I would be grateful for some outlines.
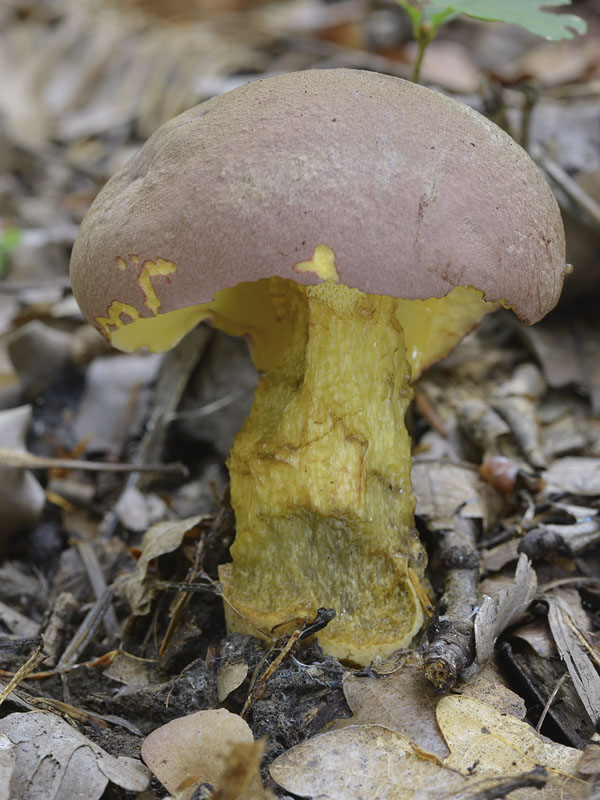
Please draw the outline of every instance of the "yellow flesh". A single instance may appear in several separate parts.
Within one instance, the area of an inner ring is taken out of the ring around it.
[[[413,527],[414,500],[410,483],[410,442],[403,420],[411,398],[411,377],[453,348],[457,340],[495,306],[482,301],[480,292],[463,287],[445,298],[422,301],[408,301],[365,294],[330,281],[310,288],[276,277],[220,292],[214,302],[123,325],[112,333],[112,342],[124,350],[152,344],[156,335],[168,333],[172,319],[188,329],[205,317],[229,334],[251,334],[254,364],[263,372],[250,416],[236,437],[228,462],[237,532],[232,551],[233,563],[222,570],[229,628],[276,637],[314,615],[319,607],[334,608],[338,615],[317,637],[326,652],[361,665],[411,643],[425,619],[408,571],[417,582],[424,579],[425,555]],[[174,342],[181,334],[166,335]]]

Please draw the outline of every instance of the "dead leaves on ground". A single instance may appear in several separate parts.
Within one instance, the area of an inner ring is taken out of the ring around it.
[[[444,759],[421,748],[403,734],[380,725],[356,725],[322,734],[294,748],[278,758],[271,766],[271,776],[288,791],[319,800],[365,800],[376,797],[382,800],[417,800],[473,797],[481,791],[504,786],[514,786],[510,796],[522,800],[585,797],[586,782],[576,774],[581,751],[551,742],[535,732],[528,724],[473,697],[450,695],[438,701],[436,709],[437,722],[451,753]]]
[[[544,738],[522,719],[526,710],[520,698],[498,682],[497,674],[485,674],[453,694],[440,698],[423,678],[418,656],[405,652],[384,663],[371,677],[347,674],[343,688],[355,716],[285,752],[270,765],[270,776],[282,789],[312,800],[468,800],[478,797],[509,797],[519,800],[576,800],[587,796],[587,775],[577,771],[583,752]],[[142,758],[176,800],[187,800],[202,786],[215,792],[211,797],[227,800],[267,800],[272,797],[258,777],[263,742],[254,742],[250,728],[239,716],[222,709],[194,713],[162,726],[147,737],[142,748]]]
[[[104,793],[109,781],[129,791],[141,792],[148,786],[149,776],[143,765],[135,759],[111,756],[80,733],[73,727],[56,715],[42,712],[13,713],[0,721],[0,799],[25,798],[29,800],[63,800],[80,797],[89,800],[98,800]]]

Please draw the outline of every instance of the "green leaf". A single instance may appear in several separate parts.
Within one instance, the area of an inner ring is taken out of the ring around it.
[[[11,227],[4,230],[0,239],[0,247],[8,250],[13,249],[19,245],[21,240],[21,232],[16,228]]]
[[[570,0],[452,0],[451,8],[460,13],[483,20],[507,22],[517,24],[546,39],[555,40],[574,37],[575,33],[582,34],[586,32],[587,28],[586,22],[578,16],[572,15],[560,15],[542,10],[540,6],[561,6],[570,5]]]
[[[462,12],[454,11],[452,7],[445,7],[433,6],[425,8],[425,13],[428,20],[435,29],[459,15]]]
[[[398,4],[409,14],[412,23],[414,36],[418,40],[421,38],[420,27],[423,22],[428,22],[431,27],[430,39],[434,38],[437,30],[442,24],[449,21],[461,12],[454,11],[449,5],[430,4],[426,3],[415,5],[416,0],[397,0]]]
[[[397,0],[398,4],[409,14],[414,28],[417,28],[421,21],[422,17],[422,10],[414,5],[408,0]]]
[[[0,278],[4,277],[8,269],[8,256],[11,250],[15,249],[20,244],[21,238],[21,234],[18,229],[10,227],[4,230],[0,235]]]

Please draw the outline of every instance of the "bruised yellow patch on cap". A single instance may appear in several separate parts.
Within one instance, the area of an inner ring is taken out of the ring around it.
[[[137,281],[144,295],[144,303],[156,317],[161,303],[152,284],[152,278],[160,276],[165,277],[169,280],[169,275],[176,271],[177,266],[174,262],[158,257],[156,261],[146,260],[143,264],[138,276]]]
[[[297,272],[313,272],[324,281],[339,282],[340,277],[336,267],[334,251],[327,244],[319,244],[314,248],[312,259],[305,261],[297,262],[292,269]]]
[[[129,253],[127,262],[122,256],[115,257],[115,265],[121,271],[126,271],[129,266],[139,270],[136,280],[144,298],[143,304],[152,312],[153,316],[157,316],[162,303],[157,294],[152,280],[157,277],[163,277],[170,282],[170,277],[177,269],[177,263],[160,257],[155,260],[145,260],[139,269],[139,255]],[[143,319],[139,310],[133,305],[117,300],[113,300],[107,309],[107,317],[96,316],[95,321],[105,336],[114,343],[112,334],[127,324],[122,317],[129,317],[129,323],[133,323]]]
[[[122,327],[126,324],[122,317],[124,316],[129,317],[129,322],[134,322],[140,318],[140,313],[134,306],[117,300],[113,300],[107,309],[107,317],[94,317],[96,322],[102,330],[107,338],[110,340],[113,329],[118,329]]]

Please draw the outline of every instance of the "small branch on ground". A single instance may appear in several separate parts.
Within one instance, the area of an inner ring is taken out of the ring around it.
[[[455,518],[453,529],[438,531],[441,538],[440,545],[442,565],[446,571],[443,594],[439,607],[443,610],[435,615],[429,627],[427,636],[429,640],[424,653],[424,667],[426,676],[438,691],[449,691],[458,681],[462,671],[472,663],[475,657],[475,647],[473,618],[478,604],[479,557],[476,548],[476,535],[475,522],[469,519]]]

